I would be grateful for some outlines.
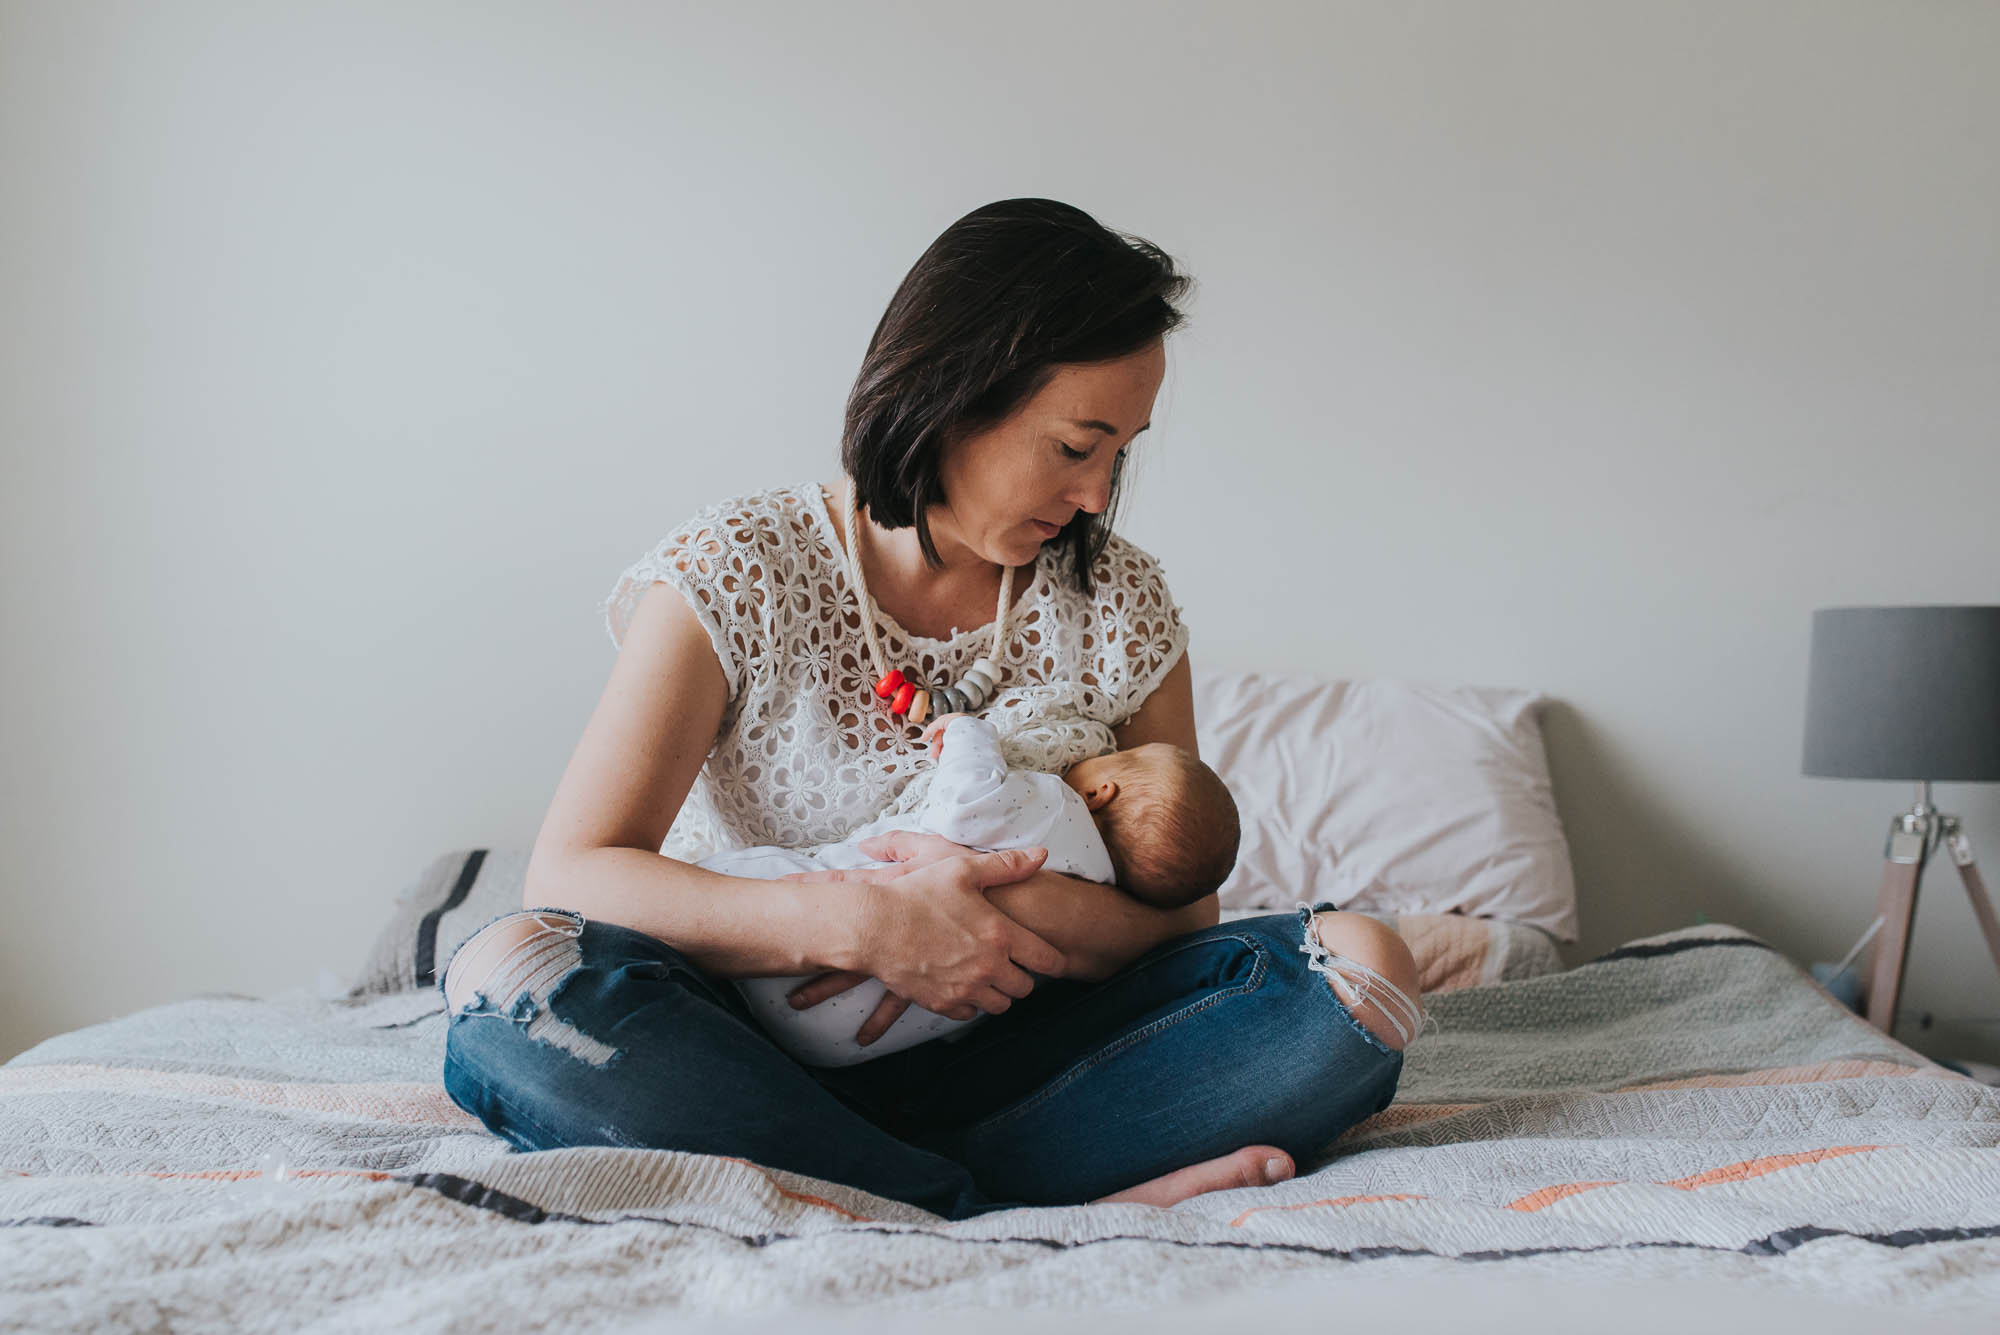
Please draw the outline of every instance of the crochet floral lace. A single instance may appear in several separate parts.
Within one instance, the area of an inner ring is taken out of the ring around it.
[[[620,645],[635,608],[652,583],[663,580],[682,592],[705,628],[728,682],[729,699],[717,740],[659,851],[691,862],[721,849],[759,845],[803,847],[832,842],[885,813],[915,810],[929,782],[926,754],[917,744],[922,731],[876,703],[858,601],[847,579],[837,535],[818,483],[727,500],[697,512],[622,573],[600,607],[613,645]],[[998,662],[1004,674],[983,716],[995,725],[1010,765],[1058,773],[1077,760],[1117,749],[1113,729],[1127,721],[1185,651],[1188,634],[1154,557],[1114,535],[1093,568],[1093,592],[1082,594],[1052,555],[1038,561],[1031,586],[1015,603],[1013,630]],[[876,623],[886,656],[923,680],[954,680],[988,649],[990,623],[937,640],[908,633],[877,609]]]

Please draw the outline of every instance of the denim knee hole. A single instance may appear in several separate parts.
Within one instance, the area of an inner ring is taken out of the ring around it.
[[[605,1066],[618,1050],[576,1029],[549,1009],[549,998],[582,964],[582,950],[578,943],[585,921],[581,914],[559,909],[532,909],[508,914],[483,927],[457,949],[438,984],[453,1020],[482,1017],[501,1018],[520,1026],[528,1038],[556,1047],[593,1066]],[[531,918],[541,930],[512,944],[505,956],[487,967],[462,1005],[452,1007],[451,985],[462,965],[470,968],[494,928]]]
[[[1303,939],[1297,950],[1306,955],[1309,969],[1328,978],[1336,997],[1352,1012],[1355,1007],[1372,1003],[1397,1032],[1404,1048],[1425,1030],[1431,1018],[1429,1013],[1393,982],[1365,964],[1328,950],[1320,941],[1313,926],[1322,908],[1332,910],[1332,904],[1311,905],[1302,901],[1295,904],[1302,921]],[[1384,1047],[1388,1045],[1370,1032],[1369,1037]],[[1342,986],[1353,1000],[1342,996]]]

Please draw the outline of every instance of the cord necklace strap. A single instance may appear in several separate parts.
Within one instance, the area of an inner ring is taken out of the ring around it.
[[[847,481],[848,542],[845,554],[850,580],[855,589],[861,610],[865,637],[873,665],[879,677],[886,677],[890,671],[883,653],[875,624],[875,607],[867,587],[865,572],[859,550],[862,527],[857,489],[850,476]],[[986,656],[988,661],[997,663],[1004,643],[1011,611],[1014,570],[1010,565],[1004,567],[990,650]]]

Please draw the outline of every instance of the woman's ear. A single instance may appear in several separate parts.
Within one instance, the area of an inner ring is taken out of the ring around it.
[[[1088,811],[1095,813],[1117,796],[1118,784],[1112,780],[1106,780],[1087,791],[1084,795]]]

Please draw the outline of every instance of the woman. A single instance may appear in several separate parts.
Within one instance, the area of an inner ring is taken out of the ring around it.
[[[1054,772],[1086,756],[1158,740],[1196,749],[1186,632],[1154,560],[1109,530],[1126,452],[1148,425],[1187,280],[1159,250],[1049,199],[987,205],[949,227],[910,270],[877,328],[846,410],[842,485],[780,488],[702,510],[622,576],[605,607],[618,658],[534,845],[523,904],[466,941],[439,982],[450,1011],[444,1081],[454,1100],[520,1149],[608,1143],[727,1155],[852,1185],[956,1219],[1014,1206],[1108,1199],[1168,1205],[1203,1191],[1284,1180],[1296,1161],[1392,1099],[1417,970],[1394,931],[1326,904],[1219,925],[1216,897],[1164,912],[1106,886],[1040,871],[1037,853],[979,853],[931,836],[885,835],[868,851],[897,866],[768,882],[730,877],[692,865],[719,845],[825,843],[921,795],[925,703],[980,707],[1022,762]],[[844,1068],[801,1067],[766,1037],[727,978],[813,974],[794,1001],[812,1005],[873,975],[889,990],[856,1037],[871,1042],[911,1003],[984,1025]]]

